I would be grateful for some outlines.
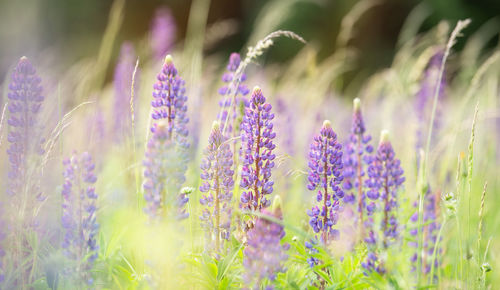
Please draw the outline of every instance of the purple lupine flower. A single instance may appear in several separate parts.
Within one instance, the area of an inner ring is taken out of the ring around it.
[[[239,134],[239,124],[241,121],[241,116],[244,112],[244,108],[249,104],[245,97],[249,92],[249,88],[243,83],[246,79],[246,74],[243,73],[240,78],[239,82],[233,83],[234,79],[235,73],[239,66],[241,61],[240,55],[237,53],[232,53],[229,58],[229,62],[227,66],[227,72],[223,73],[222,80],[224,84],[218,91],[222,98],[219,104],[222,110],[221,114],[219,114],[218,118],[221,122],[222,130],[225,136],[234,137]],[[237,84],[237,88],[232,86]]]
[[[431,191],[429,187],[424,197],[424,204],[423,223],[422,230],[424,235],[424,239],[422,257],[422,264],[423,268],[422,271],[426,274],[430,272],[434,248],[437,241],[437,237],[440,225],[437,219],[437,200],[435,195]],[[418,210],[410,218],[411,223],[415,226],[408,233],[415,238],[415,242],[408,242],[412,246],[418,249],[418,243],[417,239],[418,233]],[[413,263],[412,270],[417,270],[415,265],[418,258],[418,254],[416,251],[410,260]],[[438,267],[438,258],[434,262],[436,267]],[[416,209],[418,205],[416,201],[413,205]],[[438,249],[438,253],[442,250]]]
[[[377,204],[382,203],[382,215],[380,229],[383,235],[383,248],[385,249],[389,246],[390,242],[398,238],[398,224],[396,215],[397,207],[397,192],[405,180],[399,159],[395,158],[395,154],[391,144],[388,139],[388,131],[383,130],[381,134],[381,138],[378,149],[371,158],[367,173],[367,178],[364,185],[367,187],[366,196],[370,202],[365,202],[365,207],[367,215],[363,225],[369,234],[364,239],[368,249],[368,254],[366,260],[362,263],[366,276],[370,272],[374,270],[381,274],[385,273],[384,262],[378,257],[379,247],[379,241],[378,232],[374,224],[374,215],[377,209]]]
[[[182,219],[188,216],[184,208],[188,200],[186,193],[181,192],[181,187],[185,180],[185,173],[187,169],[188,153],[189,144],[187,140],[188,131],[186,127],[188,120],[184,83],[173,63],[172,57],[167,55],[162,69],[158,76],[154,88],[152,105],[153,109],[152,115],[153,123],[151,130],[153,134],[148,141],[144,163],[144,182],[143,187],[145,191],[144,196],[147,203],[144,210],[153,218],[158,218],[165,215]]]
[[[202,161],[201,166],[202,171],[201,176],[203,182],[200,187],[200,191],[206,194],[200,199],[200,203],[206,207],[201,215],[202,225],[206,230],[210,241],[215,240],[214,251],[218,252],[222,249],[221,240],[229,240],[230,236],[231,216],[231,207],[232,191],[234,184],[233,178],[234,172],[232,168],[233,164],[233,156],[226,137],[222,134],[219,122],[214,122],[211,133],[209,137],[209,143],[205,151],[205,156]]]
[[[420,88],[416,96],[415,103],[415,109],[418,127],[417,128],[416,144],[417,160],[417,165],[418,167],[420,162],[419,158],[420,154],[419,153],[420,149],[423,149],[425,138],[424,132],[428,129],[429,124],[428,123],[432,109],[435,91],[439,74],[442,59],[444,55],[442,50],[439,50],[430,60],[420,82]],[[440,103],[443,101],[446,84],[446,78],[443,77],[439,88],[438,97],[438,104],[434,121],[434,129],[438,128],[440,124],[441,107]]]
[[[131,125],[131,116],[130,103],[132,83],[132,79],[136,62],[136,58],[133,45],[129,42],[124,42],[121,48],[119,59],[114,72],[114,103],[113,107],[114,113],[114,123],[113,128],[115,140],[119,141],[123,140],[123,137],[129,134]],[[137,91],[138,77],[136,72],[134,87],[134,96],[137,97]]]
[[[144,197],[146,201],[146,206],[144,210],[152,219],[166,216],[173,217],[180,219],[187,218],[188,214],[184,208],[189,199],[185,193],[181,192],[181,186],[185,179],[184,175],[187,168],[184,157],[178,149],[174,141],[169,138],[171,135],[167,120],[161,120],[154,125],[156,125],[153,134],[149,140],[145,154],[144,167],[144,181],[143,185],[144,191]]]
[[[172,47],[175,41],[176,37],[176,31],[177,29],[175,21],[171,11],[168,7],[164,6],[157,9],[154,16],[153,20],[151,24],[150,40],[152,52],[155,59],[162,59],[165,55]]]
[[[404,172],[400,165],[400,160],[395,158],[395,154],[391,144],[388,138],[388,131],[384,130],[381,134],[381,139],[377,151],[373,157],[368,168],[368,177],[365,183],[368,189],[366,195],[371,201],[366,208],[371,220],[367,223],[372,223],[372,215],[375,208],[375,201],[380,200],[383,205],[383,216],[381,226],[384,238],[383,243],[384,248],[388,247],[390,241],[398,238],[398,225],[396,216],[397,206],[397,192],[403,183],[405,179],[403,175]]]
[[[290,245],[286,244],[281,244],[281,240],[285,235],[285,231],[282,225],[269,220],[264,217],[260,217],[256,219],[255,226],[248,231],[248,236],[247,245],[244,251],[244,257],[243,264],[246,270],[244,276],[245,282],[259,290],[264,279],[268,279],[272,281],[276,278],[277,273],[285,271],[283,263],[288,257],[286,253]],[[271,207],[275,210],[269,211],[265,209],[261,212],[267,216],[281,220],[282,214],[279,202],[279,198],[277,198]],[[267,289],[273,289],[270,285]]]
[[[310,240],[305,242],[305,246],[307,250],[310,255],[315,254],[319,252],[317,248],[316,247],[317,243],[316,239],[310,239]],[[309,256],[306,261],[311,268],[320,263],[320,260],[312,256]]]
[[[309,223],[315,233],[320,233],[322,242],[327,243],[338,236],[338,230],[332,228],[338,221],[338,213],[341,208],[340,201],[344,198],[344,193],[341,187],[341,183],[343,179],[342,172],[342,146],[337,140],[337,135],[332,129],[330,121],[325,120],[318,136],[315,136],[310,147],[309,160],[308,189],[312,191],[317,191],[316,201],[320,204],[314,206],[308,212],[310,219]]]
[[[36,73],[35,69],[26,57],[22,57],[19,61],[12,74],[12,81],[9,86],[9,94],[8,92],[9,103],[8,107],[10,115],[8,121],[9,128],[8,139],[10,145],[7,151],[9,157],[10,167],[8,174],[8,183],[7,193],[12,196],[22,194],[28,186],[28,191],[35,195],[39,201],[44,199],[38,185],[32,183],[32,177],[28,176],[32,166],[29,161],[33,156],[42,155],[44,152],[42,148],[43,139],[40,133],[41,129],[38,123],[38,116],[44,99],[42,92],[41,80]]]
[[[172,57],[167,55],[162,69],[157,76],[157,81],[154,86],[154,90],[153,95],[154,99],[151,103],[153,108],[152,119],[155,120],[150,132],[155,132],[156,122],[161,119],[167,120],[168,139],[174,140],[181,147],[186,149],[190,146],[187,140],[188,131],[186,127],[189,120],[187,117],[187,104],[186,106],[187,97],[185,94],[185,82],[178,74],[178,72],[174,65]]]
[[[375,271],[379,273],[380,274],[384,274],[385,270],[382,263],[380,261],[376,252],[370,251],[369,251],[367,255],[366,260],[361,263],[362,267],[366,270],[363,272],[367,277],[370,272]],[[374,234],[370,231],[370,235]]]
[[[92,279],[90,271],[94,263],[98,256],[98,250],[97,237],[99,226],[96,219],[97,201],[97,196],[94,185],[97,179],[94,173],[95,166],[89,153],[85,152],[78,156],[75,152],[72,157],[63,161],[64,169],[63,175],[65,180],[63,185],[62,194],[63,202],[62,207],[63,211],[61,220],[64,234],[62,246],[67,257],[75,261],[76,265],[74,269],[70,269],[73,274],[77,275],[77,278],[86,283],[92,284]]]
[[[370,155],[373,151],[373,146],[369,144],[371,136],[365,133],[366,131],[364,121],[362,115],[360,103],[360,99],[356,98],[353,102],[354,106],[351,133],[348,141],[345,147],[345,152],[343,162],[344,167],[343,174],[344,178],[343,189],[347,192],[343,202],[349,203],[353,203],[357,201],[358,223],[361,231],[363,223],[365,196],[363,180],[365,176],[365,168],[370,162]]]
[[[275,165],[274,160],[276,156],[273,152],[276,146],[273,141],[277,134],[273,132],[273,123],[274,115],[271,111],[272,107],[266,100],[260,88],[255,87],[253,91],[249,106],[246,110],[242,125],[242,151],[243,165],[240,185],[244,190],[241,196],[240,202],[240,208],[253,211],[259,211],[269,206],[271,202],[266,196],[272,193],[274,183],[271,179],[271,170]]]

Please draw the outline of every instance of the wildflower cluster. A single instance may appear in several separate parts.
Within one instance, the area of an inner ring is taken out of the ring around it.
[[[333,130],[329,121],[325,121],[320,131],[320,134],[314,137],[314,140],[310,147],[309,160],[308,189],[312,191],[317,191],[316,200],[319,204],[313,207],[308,212],[310,219],[309,223],[315,233],[320,233],[322,242],[327,243],[338,235],[338,230],[332,228],[338,221],[338,213],[341,208],[341,201],[344,195],[341,185],[343,179],[342,172],[342,146],[337,140],[337,135]]]
[[[388,132],[384,130],[381,135],[381,139],[377,150],[368,168],[367,173],[368,177],[365,184],[368,189],[366,195],[370,201],[366,206],[366,210],[368,216],[365,222],[365,226],[368,230],[368,235],[365,239],[369,250],[368,259],[363,265],[365,269],[370,271],[374,269],[381,273],[385,272],[381,264],[375,266],[378,260],[376,252],[378,240],[377,233],[374,228],[374,214],[377,208],[381,206],[382,213],[380,229],[383,236],[383,240],[382,245],[385,250],[390,244],[398,238],[399,231],[397,217],[397,196],[398,190],[405,180],[399,159],[395,158],[395,154],[391,144],[388,138]]]
[[[202,171],[201,176],[203,182],[200,187],[200,191],[205,193],[200,200],[201,205],[206,205],[200,218],[211,242],[215,241],[214,249],[217,253],[222,249],[222,240],[229,240],[230,236],[231,216],[231,207],[232,191],[234,184],[233,177],[234,173],[232,168],[233,164],[233,156],[228,143],[221,131],[220,124],[216,121],[212,127],[212,131],[209,137],[209,143],[205,151],[205,156],[202,161],[201,166]]]
[[[63,209],[61,222],[64,232],[64,238],[62,244],[66,256],[76,262],[76,266],[70,270],[70,274],[74,274],[78,279],[91,285],[93,280],[89,272],[98,256],[97,234],[99,226],[96,219],[96,208],[97,196],[94,185],[97,179],[94,173],[95,166],[90,155],[86,152],[80,155],[74,153],[72,157],[63,161],[64,169],[64,182],[62,192],[63,203],[62,206]]]
[[[370,145],[371,137],[366,131],[361,109],[360,101],[357,97],[354,101],[354,108],[351,131],[349,138],[344,148],[344,153],[345,151],[343,162],[344,166],[343,175],[344,177],[343,188],[347,193],[344,199],[345,203],[357,203],[358,219],[358,224],[361,232],[363,228],[365,205],[365,194],[364,179],[366,176],[366,169],[371,160],[371,154],[374,150],[372,145]],[[363,236],[363,235],[360,231],[360,235]]]
[[[10,144],[7,153],[9,157],[10,167],[8,174],[9,183],[7,193],[12,196],[17,195],[19,198],[27,189],[40,200],[43,198],[38,185],[32,183],[30,178],[36,169],[30,162],[32,156],[39,156],[44,153],[42,146],[44,140],[41,136],[41,132],[38,118],[44,98],[42,92],[41,80],[32,64],[26,57],[22,57],[19,61],[12,74],[12,81],[9,86],[9,91],[8,95],[9,101],[8,109],[10,114],[9,118],[7,122],[10,128],[7,139]],[[27,188],[27,186],[32,186],[35,188]]]
[[[275,280],[276,274],[285,270],[282,263],[289,257],[286,253],[290,245],[286,244],[282,244],[281,241],[285,235],[284,227],[268,218],[282,220],[282,215],[279,203],[279,198],[273,205],[274,210],[270,211],[265,209],[261,212],[264,216],[256,218],[255,226],[248,231],[248,236],[247,245],[244,251],[244,259],[243,264],[246,270],[244,278],[247,283],[254,286],[258,290],[264,279]]]
[[[429,187],[424,197],[424,201],[423,224],[422,229],[424,236],[422,260],[423,273],[427,274],[430,272],[431,268],[434,250],[437,241],[437,237],[440,225],[437,219],[437,209],[438,209],[436,196],[431,191]],[[410,230],[410,235],[414,237],[415,241],[408,243],[418,249],[418,210],[411,216],[410,220],[415,228]],[[413,265],[413,270],[416,270],[416,263],[418,258],[418,254],[416,251],[410,259]],[[436,258],[434,267],[437,268],[439,262]],[[413,206],[417,208],[418,204],[416,201]]]
[[[168,54],[161,72],[157,76],[158,81],[154,86],[152,105],[153,109],[152,118],[154,122],[151,128],[152,135],[148,141],[144,163],[144,197],[147,203],[145,210],[152,218],[156,218],[174,213],[177,218],[186,218],[188,215],[184,208],[188,200],[186,193],[181,192],[181,187],[185,180],[185,173],[187,169],[187,150],[189,146],[187,139],[188,132],[186,126],[188,119],[186,115],[187,109],[184,82],[179,76],[171,58]],[[166,211],[164,207],[175,207],[178,209]]]
[[[170,9],[167,7],[162,7],[156,10],[153,20],[151,24],[150,39],[151,48],[155,59],[162,59],[165,55],[172,47],[175,41],[177,28],[176,25],[175,20]]]
[[[132,43],[126,42],[122,46],[120,52],[120,56],[114,72],[114,103],[113,107],[114,113],[114,123],[113,125],[114,137],[116,141],[120,141],[128,134],[127,129],[130,130],[131,122],[131,113],[130,106],[131,90],[134,89],[134,96],[137,96],[137,75],[135,76],[136,80],[134,84],[134,88],[132,88],[132,79],[135,67],[136,57]]]
[[[241,181],[240,185],[244,190],[241,196],[241,208],[247,210],[258,211],[269,206],[271,202],[266,196],[272,193],[274,183],[271,179],[271,170],[274,166],[275,155],[273,151],[276,147],[272,140],[277,136],[273,131],[273,123],[274,115],[271,111],[272,107],[266,100],[260,88],[256,87],[253,91],[249,106],[246,110],[242,125],[242,150],[243,166],[241,174]]]
[[[224,84],[218,91],[222,98],[219,104],[222,110],[221,114],[218,116],[221,123],[222,130],[224,135],[234,137],[239,133],[239,124],[242,120],[240,112],[244,112],[244,108],[248,105],[248,101],[246,98],[249,92],[248,88],[244,83],[246,79],[246,74],[242,74],[239,80],[235,80],[235,73],[239,66],[241,61],[240,55],[237,53],[232,53],[229,58],[229,62],[227,66],[227,72],[223,73],[222,80]]]
[[[429,125],[428,122],[432,109],[434,94],[437,86],[439,86],[438,97],[438,104],[442,103],[444,96],[446,85],[446,78],[443,77],[440,84],[437,83],[441,64],[443,57],[443,52],[440,50],[432,56],[425,70],[420,82],[420,86],[415,99],[415,111],[417,119],[416,143],[417,161],[417,167],[420,164],[419,155],[420,150],[423,149],[425,137],[424,133],[427,129]],[[436,113],[433,126],[436,130],[440,124],[441,106],[438,105],[436,109]]]

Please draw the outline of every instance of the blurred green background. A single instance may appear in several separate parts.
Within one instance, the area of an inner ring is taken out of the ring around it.
[[[40,57],[49,51],[58,58],[50,62],[54,65],[54,70],[63,70],[79,59],[97,54],[107,21],[112,0],[0,0],[0,78],[4,79],[10,67],[20,56]],[[399,33],[405,20],[416,7],[424,7],[429,15],[420,29],[427,30],[444,20],[454,21],[465,18],[472,18],[472,24],[466,31],[466,36],[488,21],[498,21],[500,13],[500,1],[496,0],[378,0],[356,23],[354,36],[350,41],[350,45],[361,51],[359,60],[355,65],[352,75],[368,75],[381,68],[390,66],[395,51]],[[320,58],[326,57],[334,52],[338,32],[343,18],[358,1],[348,0],[311,0],[307,1],[287,0],[293,3],[281,19],[275,19],[279,24],[277,28],[291,30],[301,35],[316,47]],[[230,20],[229,25],[235,29],[234,33],[205,48],[205,53],[239,51],[244,50],[246,42],[258,19],[258,15],[264,9],[270,9],[275,1],[257,0],[211,0],[207,26],[226,20]],[[124,40],[135,41],[144,37],[149,29],[151,20],[156,8],[166,4],[172,9],[178,26],[177,42],[182,42],[185,35],[191,1],[185,0],[127,0],[124,19],[119,35],[118,43]],[[283,61],[293,56],[301,46],[293,41],[284,41],[266,56],[267,61]],[[498,35],[490,42],[490,47],[495,46],[498,42]],[[119,50],[119,45],[115,45],[115,52]],[[461,41],[467,41],[465,36]]]

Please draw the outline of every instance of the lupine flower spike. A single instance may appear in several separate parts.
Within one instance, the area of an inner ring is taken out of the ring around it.
[[[120,56],[114,72],[114,107],[113,105],[114,113],[114,126],[113,124],[114,137],[116,141],[121,141],[126,134],[130,132],[131,120],[130,102],[131,94],[132,80],[136,59],[135,53],[132,43],[126,42],[121,46]],[[138,77],[136,72],[134,87],[134,91],[137,92]],[[137,93],[133,94],[137,97]]]
[[[395,154],[389,139],[388,131],[384,130],[381,134],[380,142],[377,151],[373,157],[367,171],[368,177],[365,183],[368,189],[366,195],[370,202],[366,204],[367,218],[365,221],[365,226],[368,230],[368,235],[365,239],[369,252],[367,260],[361,265],[368,271],[375,270],[380,273],[384,273],[383,261],[379,261],[377,253],[378,245],[378,239],[374,225],[374,220],[373,216],[377,208],[377,204],[381,204],[382,208],[382,215],[380,228],[383,235],[382,246],[385,249],[394,241],[398,238],[398,223],[396,215],[397,207],[397,193],[404,181],[403,172],[399,160],[395,158]]]
[[[223,248],[222,241],[230,239],[231,213],[231,209],[230,205],[232,197],[232,191],[234,183],[233,178],[233,161],[229,143],[222,133],[219,122],[214,122],[209,139],[209,143],[205,151],[205,156],[202,161],[201,166],[202,171],[201,176],[203,182],[200,187],[200,191],[206,194],[200,199],[200,203],[206,207],[201,215],[202,225],[207,232],[209,241],[216,244],[212,246],[216,253],[220,252]]]
[[[154,86],[152,105],[153,109],[152,118],[154,122],[151,128],[152,135],[148,141],[144,164],[144,181],[143,185],[146,204],[145,212],[153,218],[158,218],[166,215],[185,219],[188,215],[184,208],[188,200],[187,194],[181,191],[181,187],[185,180],[185,173],[187,169],[187,150],[189,146],[187,139],[188,132],[186,126],[188,120],[186,116],[187,109],[184,82],[179,76],[170,55],[167,55],[163,68],[157,77],[158,81]]]
[[[433,97],[435,92],[436,86],[439,85],[438,100],[438,107],[437,107],[435,120],[433,125],[435,130],[440,125],[441,105],[444,97],[446,84],[446,78],[443,77],[440,84],[437,84],[437,80],[439,75],[440,66],[443,58],[443,51],[439,50],[430,60],[425,70],[420,83],[420,88],[416,96],[415,105],[415,110],[417,117],[417,134],[416,138],[417,166],[419,166],[420,160],[420,155],[418,154],[422,148],[423,149],[425,137],[424,133],[428,126],[428,120],[430,120],[430,113],[432,110]]]
[[[320,238],[323,243],[327,243],[338,235],[338,230],[333,228],[338,219],[338,213],[341,208],[341,201],[344,197],[344,193],[341,187],[341,183],[343,179],[342,172],[342,146],[337,140],[337,135],[332,129],[330,121],[326,120],[324,122],[319,135],[315,136],[310,147],[309,160],[308,189],[317,193],[316,200],[319,204],[314,206],[308,212],[310,219],[309,224],[313,228],[314,232],[320,234]]]
[[[31,245],[26,239],[26,232],[38,226],[37,214],[46,198],[43,194],[40,186],[41,178],[41,163],[44,152],[43,147],[42,128],[39,117],[44,99],[42,92],[41,80],[32,64],[26,57],[22,57],[13,71],[8,96],[9,102],[8,106],[9,116],[7,122],[9,130],[7,140],[10,145],[7,150],[8,160],[10,165],[8,171],[6,193],[10,196],[9,207],[4,209],[12,209],[8,216],[17,223],[11,225],[13,229],[9,235],[8,243],[18,246],[7,252],[8,258],[19,273],[19,277],[13,282],[18,287],[27,287],[33,277],[29,274],[29,270],[22,267],[30,267],[30,262],[33,257],[22,245]],[[0,253],[0,261],[2,253]]]
[[[273,192],[273,187],[274,183],[271,179],[271,171],[275,164],[274,160],[276,156],[272,153],[276,146],[273,141],[277,134],[273,132],[273,123],[274,115],[271,111],[272,107],[266,100],[260,88],[255,87],[253,91],[249,106],[246,110],[242,126],[242,151],[243,165],[240,185],[244,190],[241,196],[240,208],[252,211],[259,211],[269,206],[271,201],[266,197]]]
[[[231,86],[234,78],[234,75],[240,64],[241,60],[239,53],[232,53],[229,58],[229,62],[227,66],[227,72],[223,73],[222,80],[225,84],[218,90],[222,98],[219,104],[222,109],[222,113],[218,117],[221,122],[222,130],[223,134],[229,138],[237,136],[239,133],[239,124],[242,118],[240,112],[244,113],[244,109],[248,102],[245,97],[249,92],[249,88],[243,83],[246,79],[246,74],[242,74],[239,84],[237,84],[237,88]]]
[[[282,225],[272,221],[265,217],[259,217],[256,221],[255,225],[248,233],[248,243],[244,251],[244,259],[243,264],[246,270],[244,276],[245,282],[257,289],[261,289],[261,286],[264,279],[275,280],[277,273],[284,272],[283,262],[288,258],[286,252],[289,248],[289,244],[281,244],[281,241],[285,235],[284,227]],[[279,196],[276,196],[271,210],[265,209],[261,213],[265,215],[278,220],[282,220],[282,214]],[[273,289],[270,285],[265,289]]]
[[[35,69],[26,57],[22,57],[14,70],[12,77],[12,81],[9,86],[10,92],[8,93],[9,103],[8,107],[10,114],[8,121],[9,128],[8,141],[10,144],[7,154],[9,155],[10,169],[8,175],[9,184],[7,190],[8,194],[12,196],[16,195],[19,197],[23,193],[26,186],[37,186],[29,183],[28,174],[31,169],[28,161],[32,155],[40,155],[44,153],[41,145],[44,140],[40,135],[40,128],[38,124],[38,117],[44,98],[42,94],[41,80],[36,73]],[[35,193],[38,199],[42,198],[39,188],[30,188],[29,192]]]
[[[343,186],[344,190],[348,192],[343,200],[347,203],[356,203],[358,214],[358,224],[360,237],[364,237],[363,230],[363,219],[365,204],[364,181],[367,166],[370,162],[370,155],[373,151],[373,146],[370,145],[371,135],[365,134],[366,130],[361,110],[361,103],[359,97],[353,100],[354,108],[351,131],[349,139],[345,147],[344,164],[344,168],[343,172],[344,180]]]
[[[426,274],[430,272],[432,263],[432,257],[437,239],[438,232],[440,225],[437,219],[438,200],[429,188],[424,197],[424,204],[423,225],[422,229],[424,236],[423,250],[422,255],[423,267],[422,271]],[[418,231],[418,210],[411,216],[410,220],[413,224],[415,228],[409,231],[417,242]],[[412,265],[413,270],[416,270],[416,263],[418,258],[418,254],[416,251],[411,258]],[[418,248],[418,242],[408,243],[416,248]],[[438,258],[434,261],[436,269],[438,266]],[[418,204],[416,201],[413,208],[417,208]]]
[[[162,7],[156,10],[151,26],[150,40],[153,56],[157,59],[162,59],[165,55],[172,47],[175,41],[177,28],[176,25],[175,20],[170,9],[167,7]]]
[[[93,281],[90,272],[97,257],[98,246],[97,242],[98,224],[96,218],[96,206],[97,196],[94,185],[97,179],[94,173],[95,166],[92,161],[91,156],[86,152],[80,155],[74,154],[71,158],[63,161],[64,169],[64,182],[62,191],[63,203],[62,224],[64,235],[62,246],[67,257],[76,262],[76,267],[70,270],[70,274],[74,274],[81,282],[92,284]]]

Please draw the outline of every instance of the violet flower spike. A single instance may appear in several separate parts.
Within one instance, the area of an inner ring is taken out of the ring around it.
[[[146,203],[145,212],[149,214],[151,218],[158,218],[166,216],[174,216],[181,219],[185,218],[189,215],[184,208],[188,200],[187,194],[181,191],[181,187],[185,180],[185,173],[187,168],[189,144],[187,140],[188,132],[186,126],[188,122],[185,90],[183,81],[173,63],[172,57],[167,55],[162,69],[157,78],[154,88],[152,105],[153,109],[152,115],[153,123],[151,130],[153,134],[148,141],[144,163],[144,196]]]
[[[275,280],[277,273],[286,271],[282,263],[288,259],[286,252],[289,248],[289,244],[281,244],[281,241],[285,235],[284,227],[280,224],[271,221],[263,217],[256,218],[255,226],[248,231],[248,243],[244,251],[244,257],[243,264],[246,270],[244,276],[244,281],[250,285],[253,285],[256,290],[260,288],[264,279]],[[278,195],[272,206],[273,210],[264,209],[262,212],[263,214],[276,219],[282,220],[282,214]],[[273,289],[270,285],[267,289]]]
[[[201,174],[202,184],[199,188],[201,192],[205,193],[200,200],[200,203],[205,206],[202,214],[200,217],[203,226],[207,232],[207,235],[211,243],[215,240],[214,251],[219,254],[223,247],[222,243],[224,240],[228,241],[230,237],[231,215],[231,207],[232,191],[234,184],[233,177],[234,173],[233,168],[233,156],[227,138],[223,136],[219,122],[214,122],[211,133],[209,137],[209,143],[205,151],[205,156],[202,161],[201,166],[202,173]]]
[[[373,202],[380,199],[383,206],[383,215],[381,227],[384,236],[383,243],[384,248],[388,247],[391,240],[396,240],[398,237],[398,224],[396,215],[397,207],[397,192],[405,180],[399,159],[395,158],[395,153],[388,138],[388,131],[384,130],[381,135],[381,140],[376,153],[368,169],[368,178],[365,184],[369,189],[365,195],[373,201],[367,207],[370,216],[373,212]]]
[[[373,146],[369,144],[371,140],[371,135],[365,134],[366,130],[361,110],[361,103],[359,98],[355,98],[353,102],[354,107],[351,131],[349,139],[345,147],[345,152],[343,162],[344,167],[343,172],[344,179],[343,188],[347,193],[344,199],[344,202],[349,203],[357,203],[358,219],[358,224],[360,237],[364,237],[363,228],[363,220],[365,204],[364,179],[367,165],[370,163],[370,155],[373,151]]]
[[[154,85],[154,90],[153,95],[154,99],[151,103],[153,109],[152,118],[154,121],[151,132],[155,131],[158,120],[165,119],[167,120],[168,139],[174,140],[179,147],[186,149],[190,146],[187,141],[188,131],[186,127],[189,120],[187,117],[187,99],[184,80],[178,74],[178,72],[174,65],[172,57],[167,55],[164,62],[163,68],[157,76],[157,81]]]
[[[97,196],[94,185],[97,179],[94,173],[95,166],[90,155],[86,152],[80,155],[74,153],[72,157],[63,161],[64,169],[63,175],[65,180],[63,185],[62,194],[63,202],[62,224],[64,235],[62,246],[67,257],[76,261],[76,267],[70,270],[83,282],[89,284],[93,283],[90,271],[94,263],[98,256],[98,250],[97,237],[99,226],[96,219],[97,201]]]
[[[415,109],[417,120],[416,144],[417,162],[417,168],[420,164],[420,149],[423,149],[425,137],[424,135],[429,126],[430,112],[431,114],[434,95],[437,84],[436,82],[440,69],[441,62],[444,55],[442,50],[439,50],[430,60],[423,74],[420,84],[420,88],[415,99]],[[433,125],[435,129],[439,128],[441,117],[441,104],[444,97],[446,85],[446,79],[444,76],[441,81],[438,96],[438,104]]]
[[[174,141],[170,139],[169,126],[166,120],[161,120],[156,123],[154,132],[148,142],[144,162],[144,179],[143,186],[146,203],[144,210],[152,219],[158,219],[166,216],[181,219],[187,218],[188,214],[184,208],[189,199],[187,195],[181,191],[181,185],[184,183],[187,166],[184,160],[184,156],[180,154]]]
[[[151,24],[150,40],[152,52],[155,59],[162,59],[165,55],[165,54],[171,50],[176,38],[176,34],[177,28],[176,23],[171,11],[168,7],[164,6],[157,9],[154,16],[153,20]]]
[[[9,101],[8,109],[10,114],[7,122],[9,126],[9,131],[7,139],[10,145],[7,151],[10,167],[8,173],[8,184],[7,193],[12,196],[19,195],[25,191],[26,187],[30,187],[27,191],[34,193],[39,201],[44,199],[37,184],[32,184],[28,175],[32,165],[28,163],[29,157],[43,154],[42,144],[44,140],[40,135],[40,126],[38,123],[38,117],[44,98],[42,95],[41,79],[37,74],[35,69],[26,57],[22,57],[19,61],[12,74],[12,81],[9,86],[9,91],[8,95]]]
[[[122,141],[124,137],[128,135],[130,131],[131,121],[130,101],[131,95],[132,79],[136,61],[136,55],[132,43],[126,41],[122,46],[120,52],[120,56],[114,72],[114,104],[113,108],[114,112],[114,123],[113,128],[115,141]],[[136,72],[134,87],[134,96],[137,96],[138,86],[138,75]],[[133,101],[136,102],[136,97]]]
[[[320,233],[320,238],[323,243],[327,243],[338,236],[338,230],[332,228],[337,223],[338,217],[338,211],[342,208],[340,203],[344,196],[344,193],[341,187],[341,183],[343,179],[342,170],[342,146],[337,140],[337,135],[332,129],[330,121],[326,120],[324,122],[319,135],[315,136],[310,147],[309,160],[308,189],[317,192],[316,201],[320,204],[315,206],[307,213],[310,217],[309,223],[315,233]]]
[[[440,227],[440,224],[437,219],[437,210],[438,206],[436,196],[431,191],[429,187],[424,197],[424,202],[423,225],[422,229],[424,236],[422,259],[422,270],[424,274],[428,274],[431,270],[434,247],[437,241],[438,232]],[[418,210],[411,216],[410,221],[415,227],[409,231],[410,235],[415,238],[415,242],[409,242],[410,245],[418,249],[418,243],[417,239],[418,235]],[[410,260],[412,264],[412,270],[416,271],[416,262],[418,258],[417,250]],[[438,268],[439,262],[438,258],[434,262],[434,266]],[[419,203],[415,202],[413,206],[416,209]],[[439,253],[443,250],[439,248],[437,252]],[[436,277],[431,278],[435,279]]]
[[[243,165],[240,185],[244,190],[240,199],[240,208],[252,211],[259,211],[269,206],[271,202],[266,196],[272,193],[274,183],[271,179],[271,175],[272,169],[275,165],[274,160],[276,156],[273,152],[276,146],[273,141],[277,134],[273,132],[273,123],[274,115],[271,111],[272,107],[266,100],[260,88],[255,87],[253,91],[249,106],[246,110],[242,125],[242,151]]]
[[[241,116],[244,112],[244,108],[248,105],[248,101],[245,97],[249,92],[249,88],[243,83],[246,79],[246,74],[242,73],[239,84],[237,82],[237,88],[233,87],[234,76],[241,62],[240,54],[236,53],[232,53],[229,58],[229,62],[227,66],[227,72],[223,73],[222,80],[224,84],[218,91],[222,98],[219,105],[223,111],[218,116],[219,121],[220,119],[223,134],[229,138],[237,136],[239,133],[239,123],[241,122],[242,116]]]

